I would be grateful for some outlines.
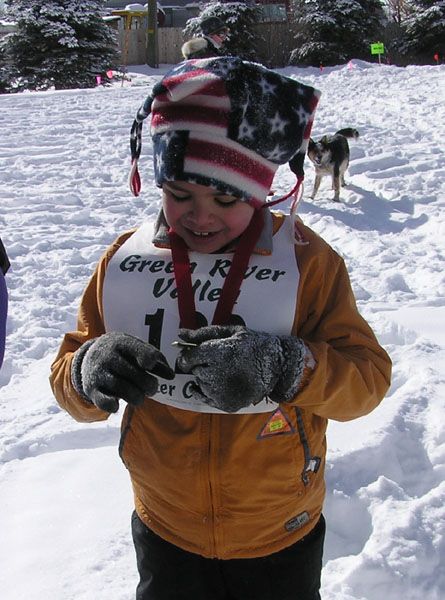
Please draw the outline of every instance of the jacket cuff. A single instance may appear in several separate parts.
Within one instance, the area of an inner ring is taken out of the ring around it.
[[[93,404],[89,398],[85,394],[83,389],[82,378],[82,363],[86,353],[96,340],[98,338],[93,338],[83,343],[81,347],[74,353],[73,358],[71,365],[71,381],[74,388],[77,393],[84,399],[90,403]]]

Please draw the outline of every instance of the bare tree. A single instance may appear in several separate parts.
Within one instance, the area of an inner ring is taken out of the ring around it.
[[[409,0],[386,0],[387,8],[390,18],[400,26],[405,19],[413,12],[413,8]]]

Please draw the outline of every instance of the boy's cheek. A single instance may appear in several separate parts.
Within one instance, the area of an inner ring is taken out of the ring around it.
[[[182,213],[182,211],[177,209],[175,205],[172,205],[172,202],[167,199],[163,200],[163,209],[164,215],[168,225],[172,227],[176,224]]]

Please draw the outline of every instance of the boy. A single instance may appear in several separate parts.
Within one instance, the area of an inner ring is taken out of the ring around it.
[[[389,385],[391,361],[357,310],[344,262],[320,237],[290,216],[271,212],[265,202],[277,167],[291,160],[300,177],[318,94],[314,89],[255,64],[228,57],[184,62],[164,77],[138,112],[132,131],[132,190],[137,194],[141,188],[136,164],[140,153],[142,121],[150,114],[156,184],[162,188],[162,208],[154,228],[149,223],[120,236],[102,258],[82,298],[77,331],[66,335],[52,368],[51,383],[58,402],[78,421],[98,421],[118,410],[120,398],[126,402],[119,452],[131,476],[135,499],[132,529],[140,578],[137,600],[317,600],[319,593],[325,523],[322,515],[327,419],[350,420],[370,412],[383,397]]]

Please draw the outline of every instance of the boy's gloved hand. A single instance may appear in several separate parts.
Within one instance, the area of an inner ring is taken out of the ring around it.
[[[73,385],[78,393],[101,409],[108,412],[117,412],[120,398],[131,404],[138,405],[142,403],[145,395],[150,396],[156,392],[158,384],[157,376],[167,379],[174,379],[174,372],[168,364],[163,354],[153,346],[137,338],[125,333],[115,332],[110,332],[85,343],[74,354],[71,370],[71,377]]]
[[[226,412],[235,412],[252,404],[257,404],[266,397],[278,402],[288,401],[293,398],[302,385],[314,362],[312,355],[301,339],[291,336],[279,336],[266,333],[253,331],[241,326],[220,326],[214,325],[195,330],[181,329],[178,336],[185,342],[199,344],[195,347],[189,346],[182,349],[177,361],[179,368],[186,373],[192,373],[196,379],[196,384],[192,390],[194,398]]]

